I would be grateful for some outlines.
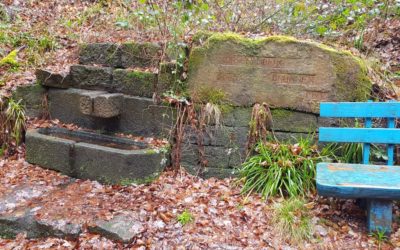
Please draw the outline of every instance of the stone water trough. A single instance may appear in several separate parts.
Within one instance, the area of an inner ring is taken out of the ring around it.
[[[151,181],[162,172],[167,162],[166,156],[164,148],[156,149],[151,148],[150,145],[144,142],[139,142],[129,139],[89,132],[83,131],[72,131],[61,128],[42,128],[36,129],[28,130],[26,134],[26,158],[28,162],[48,168],[76,178],[96,180],[103,183],[114,184],[145,183]]]

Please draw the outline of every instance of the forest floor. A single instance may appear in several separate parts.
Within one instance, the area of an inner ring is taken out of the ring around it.
[[[138,185],[118,186],[102,185],[95,181],[72,179],[50,170],[46,170],[24,161],[23,147],[20,153],[11,158],[0,160],[0,209],[3,214],[12,214],[27,208],[35,212],[35,219],[58,228],[66,224],[78,225],[84,229],[75,239],[48,238],[29,239],[23,234],[19,234],[16,239],[0,239],[0,249],[291,249],[295,248],[314,249],[389,249],[400,248],[400,232],[398,219],[393,222],[394,232],[391,237],[380,241],[366,233],[365,222],[365,213],[350,200],[325,199],[317,196],[311,197],[306,205],[310,210],[314,231],[312,238],[308,241],[297,243],[289,242],[272,221],[274,206],[283,200],[278,198],[265,200],[256,194],[245,196],[240,193],[241,183],[234,179],[217,180],[213,178],[205,180],[188,174],[183,171],[165,171],[158,180],[148,185]],[[111,240],[89,230],[90,226],[98,219],[109,220],[119,215],[130,215],[138,230],[131,243],[124,244],[116,240]],[[193,220],[184,225],[176,218],[185,211],[191,214]],[[399,210],[396,205],[394,217],[399,218]]]

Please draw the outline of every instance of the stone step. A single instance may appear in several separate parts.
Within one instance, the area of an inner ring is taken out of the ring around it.
[[[38,69],[36,72],[37,81],[44,86],[55,88],[77,88],[91,90],[102,90],[114,93],[122,93],[128,95],[152,98],[154,92],[161,94],[170,89],[175,79],[173,72],[175,69],[175,64],[167,63],[161,64],[161,68],[159,74],[153,73],[153,72],[129,69],[115,69],[108,67],[102,67],[86,65],[72,65],[70,68],[70,73],[66,75],[52,72],[46,70]]]
[[[129,43],[116,44],[114,43],[98,43],[84,44],[80,45],[79,56],[79,62],[82,64],[98,64],[110,67],[119,68],[142,67],[158,67],[161,56],[161,46],[155,43],[144,42],[140,43],[131,42]]]

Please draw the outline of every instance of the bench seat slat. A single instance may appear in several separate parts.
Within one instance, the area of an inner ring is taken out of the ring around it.
[[[400,117],[400,102],[339,102],[341,103],[333,102],[320,103],[320,116],[323,117],[349,118],[395,118]]]
[[[400,144],[400,129],[376,128],[330,128],[320,127],[319,130],[319,141],[324,142],[348,142],[371,143],[394,144]]]
[[[370,165],[338,163],[319,163],[317,166],[317,178],[316,178],[318,193],[323,196],[331,196],[343,198],[359,198],[394,199],[400,199],[400,166]]]

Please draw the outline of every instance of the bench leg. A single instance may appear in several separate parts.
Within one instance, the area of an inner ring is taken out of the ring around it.
[[[386,234],[390,234],[391,230],[392,220],[392,200],[383,200],[373,199],[371,200],[367,200],[367,227],[369,232],[381,231],[385,231]]]

